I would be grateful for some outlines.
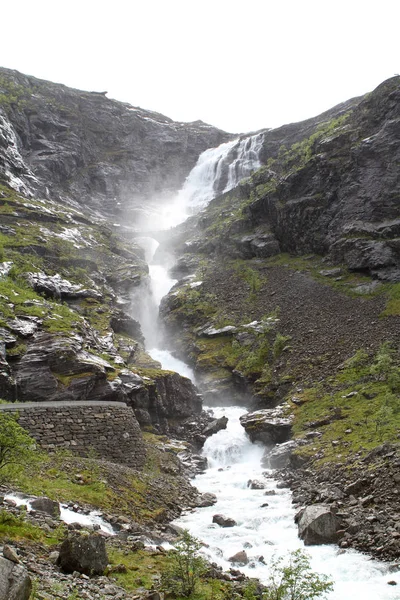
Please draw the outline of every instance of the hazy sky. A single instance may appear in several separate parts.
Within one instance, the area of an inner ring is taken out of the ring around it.
[[[65,2],[54,0],[12,0],[1,6],[0,65],[85,90],[108,91],[110,97],[162,113],[176,120],[187,121],[200,119],[231,132],[249,131],[265,127],[272,127],[314,116],[338,103],[371,90],[383,80],[400,72],[400,50],[399,35],[400,3],[396,0],[203,0],[196,2],[189,0],[69,0]]]

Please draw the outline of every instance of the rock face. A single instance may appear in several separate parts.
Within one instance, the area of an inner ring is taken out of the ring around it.
[[[53,517],[60,517],[60,508],[59,503],[50,499],[46,497],[38,497],[31,501],[30,504],[31,509],[38,511],[43,512]]]
[[[299,168],[288,169],[273,191],[264,194],[248,208],[252,223],[268,222],[282,252],[328,254],[334,263],[344,263],[352,270],[367,271],[385,279],[400,280],[400,248],[398,242],[400,224],[395,198],[399,192],[397,169],[400,153],[399,135],[400,131],[400,76],[388,80],[354,106],[348,117],[341,126],[316,138],[310,142],[311,159]]]
[[[283,415],[282,407],[274,409],[268,409],[252,412],[240,417],[240,421],[250,438],[252,442],[260,442],[267,446],[271,446],[285,442],[289,439],[291,435],[292,419]]]
[[[313,505],[307,507],[300,518],[298,525],[299,531],[299,537],[304,541],[305,545],[311,545],[335,543],[339,538],[338,530],[340,529],[340,519],[333,513],[328,505]]]
[[[32,589],[32,582],[25,568],[5,558],[0,557],[0,600],[29,600]]]
[[[177,123],[162,115],[107,98],[104,94],[84,92],[24,75],[7,69],[0,69],[0,92],[15,98],[15,102],[5,103],[0,114],[0,172],[19,191],[27,193],[31,191],[46,196],[46,188],[51,185],[52,198],[70,202],[101,213],[125,214],[136,205],[137,215],[142,211],[143,200],[170,193],[179,189],[201,152],[228,140],[231,136],[200,121],[187,124]]]
[[[57,563],[64,572],[71,573],[75,571],[89,576],[98,575],[102,575],[108,563],[108,558],[104,538],[97,534],[85,535],[76,534],[67,538],[61,545]]]

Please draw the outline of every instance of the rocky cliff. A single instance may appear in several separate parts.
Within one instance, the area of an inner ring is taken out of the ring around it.
[[[46,198],[96,213],[116,216],[129,213],[130,225],[134,224],[137,215],[150,200],[159,201],[171,195],[179,189],[201,152],[233,137],[200,121],[192,123],[178,123],[162,115],[107,98],[106,93],[84,92],[24,75],[18,72],[0,68],[0,176],[22,193]]]
[[[148,270],[142,250],[132,238],[132,230],[151,202],[158,203],[177,190],[203,150],[228,139],[229,135],[200,122],[189,124],[175,123],[166,117],[108,99],[105,94],[83,92],[23,75],[15,71],[0,69],[0,391],[0,396],[7,401],[123,400],[132,406],[140,424],[168,433],[170,420],[176,426],[186,418],[201,411],[201,402],[194,387],[189,380],[164,370],[145,353],[143,336],[138,323],[130,316],[134,311],[138,287],[147,280]],[[129,227],[118,227],[113,223],[123,214]]]
[[[218,196],[200,213],[179,228],[167,243],[179,255],[173,273],[180,280],[161,304],[162,320],[178,352],[190,359],[207,399],[241,402],[256,411],[242,422],[251,438],[267,445],[266,465],[286,469],[285,482],[296,490],[293,501],[299,506],[324,502],[348,520],[340,543],[343,548],[354,547],[388,558],[399,557],[399,500],[392,490],[399,478],[399,455],[400,421],[399,404],[400,358],[398,342],[400,331],[400,265],[399,236],[400,78],[395,76],[362,98],[354,99],[313,120],[263,133],[263,166],[234,189]],[[378,518],[381,510],[396,516],[383,527]],[[322,492],[317,489],[322,484],[328,488]]]

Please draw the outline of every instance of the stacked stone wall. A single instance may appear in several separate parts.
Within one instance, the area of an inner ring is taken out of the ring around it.
[[[57,448],[65,448],[81,456],[92,455],[136,468],[142,468],[145,460],[145,449],[140,428],[132,409],[122,402],[90,402],[78,401],[73,403],[59,402],[49,402],[26,404],[21,403],[0,405],[0,412],[18,412],[18,423],[26,429],[42,448],[51,452]]]

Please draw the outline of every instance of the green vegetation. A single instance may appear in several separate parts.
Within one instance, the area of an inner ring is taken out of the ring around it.
[[[23,512],[17,516],[5,510],[0,510],[0,541],[11,540],[19,541],[22,540],[29,540],[44,543],[47,545],[53,545],[58,543],[64,536],[64,525],[61,524],[56,530],[50,533],[47,531],[27,521]]]
[[[14,82],[10,79],[0,74],[0,106],[7,112],[14,108],[21,109],[26,105],[26,101],[27,95],[26,88]]]
[[[388,290],[387,293],[388,300],[385,309],[381,315],[382,317],[389,316],[400,316],[400,283],[396,283],[394,284],[389,284],[386,286]]]
[[[180,538],[175,544],[175,550],[169,553],[166,567],[163,572],[162,577],[162,587],[172,594],[176,597],[182,596],[186,598],[190,597],[199,587],[201,577],[205,574],[207,568],[207,564],[203,557],[199,554],[203,544],[196,538],[190,535],[187,530],[183,530]]]
[[[0,411],[0,471],[6,476],[10,466],[21,465],[29,463],[32,459],[33,450],[35,446],[35,440],[29,436],[27,432],[17,423],[18,415],[2,411]]]
[[[282,557],[271,560],[271,573],[267,585],[267,589],[262,596],[262,600],[313,600],[320,597],[325,593],[333,590],[333,584],[326,575],[322,575],[312,572],[310,564],[310,557],[303,551],[299,549],[290,553],[287,561],[284,561]]]
[[[400,382],[400,362],[398,353],[386,342],[373,358],[361,350],[345,363],[340,371],[335,375],[313,387],[304,389],[299,398],[303,404],[294,408],[294,432],[296,437],[302,437],[311,429],[317,428],[323,435],[313,440],[313,448],[306,446],[299,449],[298,453],[307,456],[317,454],[320,462],[335,461],[357,453],[364,454],[385,441],[396,441],[400,432],[400,404],[399,400]]]

